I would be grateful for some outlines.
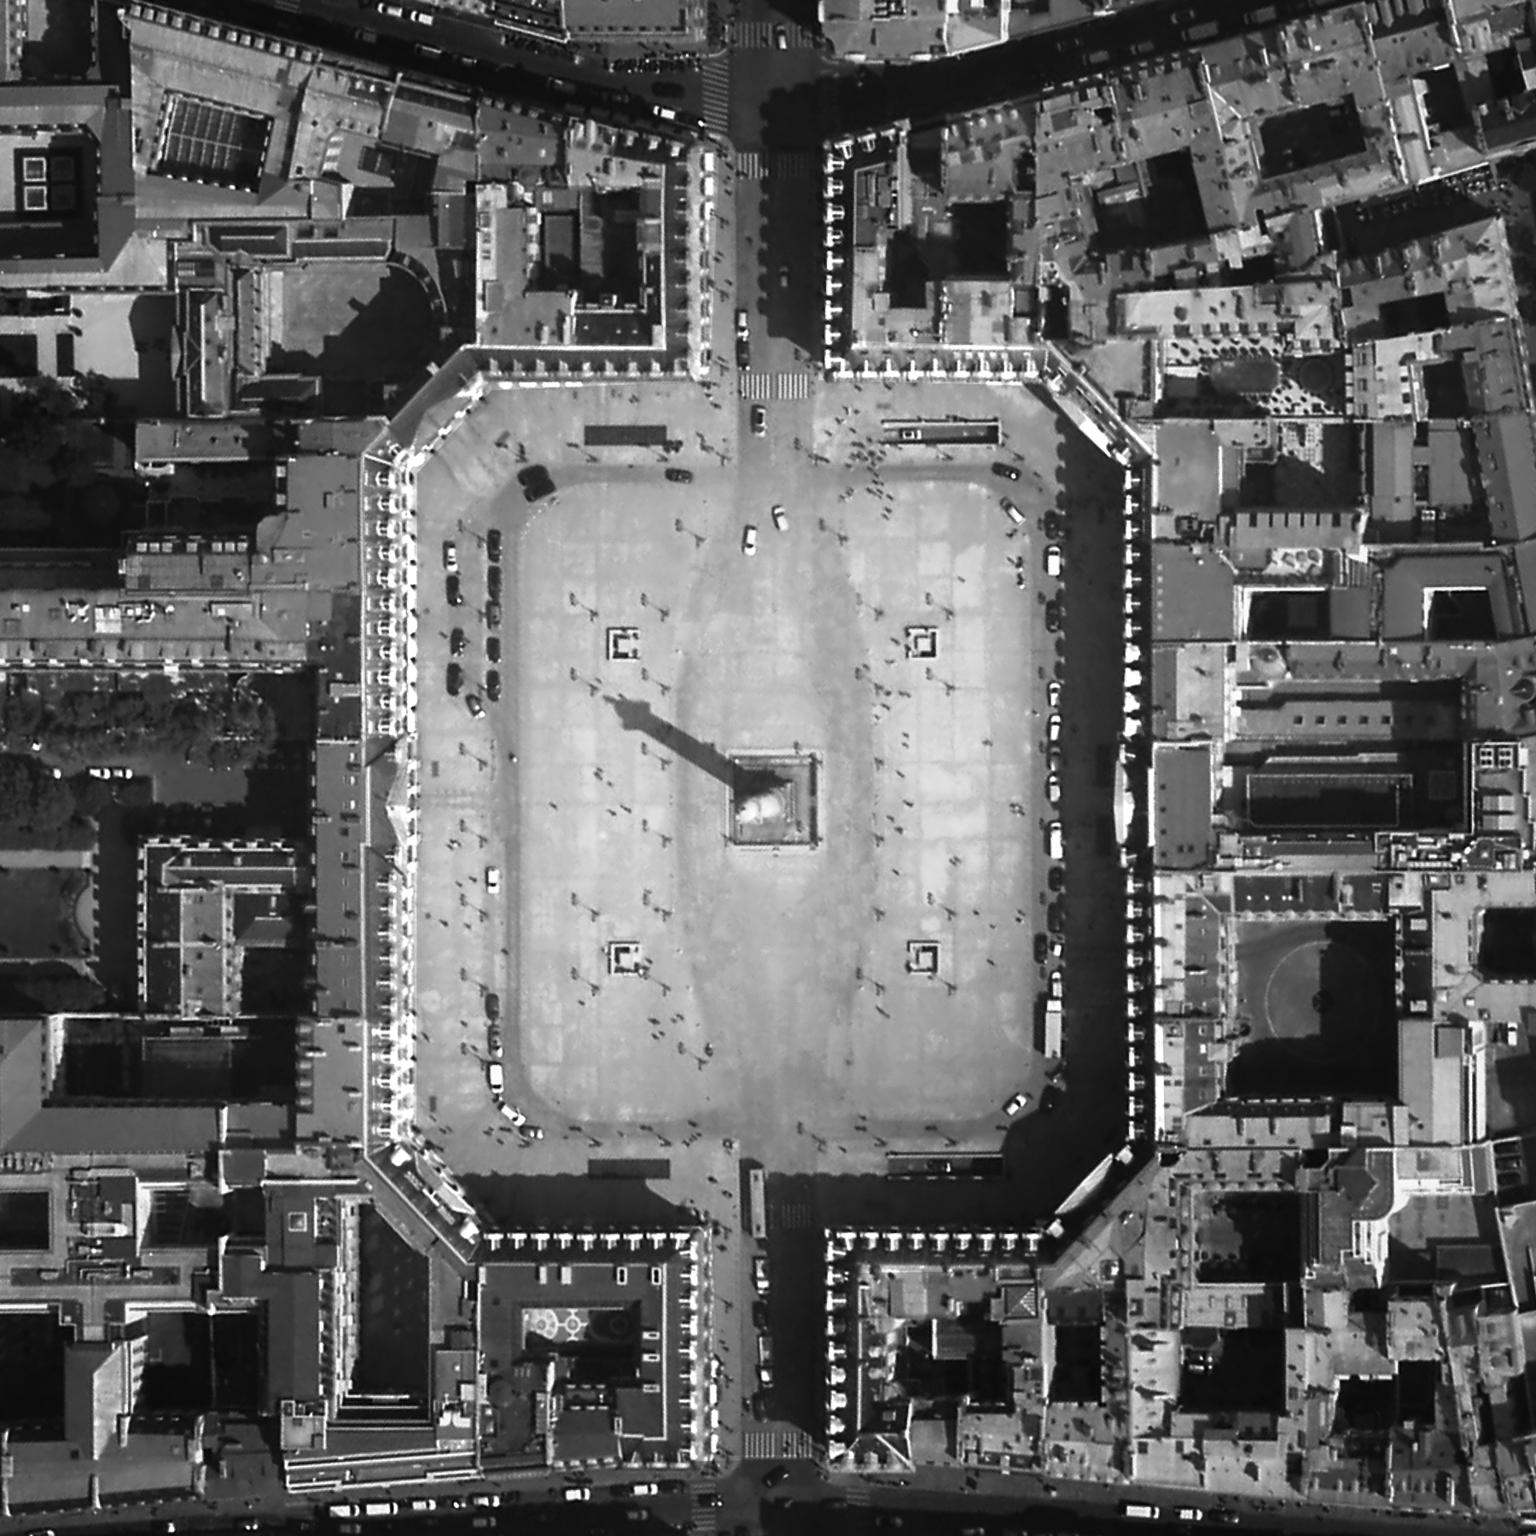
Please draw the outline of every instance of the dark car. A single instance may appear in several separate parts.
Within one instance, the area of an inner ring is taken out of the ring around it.
[[[463,600],[460,578],[458,574],[451,574],[446,577],[446,590],[447,600],[450,605],[456,607],[461,605]]]
[[[790,1471],[786,1466],[780,1464],[775,1466],[765,1473],[762,1478],[762,1485],[767,1488],[775,1488],[790,1478]]]
[[[1050,511],[1045,514],[1043,521],[1043,528],[1047,538],[1054,541],[1064,538],[1067,530],[1065,520],[1059,512]]]
[[[752,1309],[752,1321],[755,1328],[761,1330],[766,1329],[769,1325],[767,1304],[760,1299],[754,1301]]]
[[[490,601],[499,601],[502,594],[502,567],[498,564],[493,564],[488,567],[487,574],[487,585],[488,597]]]
[[[1012,481],[1018,481],[1021,473],[1017,467],[1004,462],[999,461],[993,463],[991,467],[994,475]]]
[[[762,1421],[768,1417],[768,1404],[766,1394],[760,1390],[753,1393],[751,1400],[751,1410],[755,1420]]]
[[[1047,880],[1048,887],[1051,892],[1060,892],[1065,884],[1065,872],[1063,867],[1059,865],[1054,865],[1049,869]]]
[[[691,483],[694,479],[694,474],[690,469],[671,467],[665,470],[664,476],[667,481],[675,483]]]
[[[485,643],[486,656],[488,661],[493,664],[499,663],[501,659],[501,643],[498,636],[489,636]]]
[[[502,552],[502,537],[500,529],[493,529],[488,532],[486,542],[486,552],[488,560],[494,562],[500,560]]]
[[[484,612],[485,623],[489,629],[495,629],[499,627],[502,615],[500,603],[493,601],[486,604]]]
[[[697,1498],[697,1505],[701,1508],[720,1508],[722,1504],[720,1497],[717,1492],[705,1490],[698,1493]]]
[[[460,693],[463,683],[463,669],[457,662],[450,662],[447,667],[446,674],[446,685],[449,695],[455,697]]]
[[[1052,598],[1045,604],[1045,623],[1048,630],[1053,633],[1061,631],[1063,618],[1062,605],[1058,599]]]
[[[464,630],[456,627],[451,631],[450,640],[450,651],[453,656],[458,656],[463,654],[467,647],[467,641]]]
[[[487,1019],[493,1023],[499,1019],[500,1011],[500,1001],[499,994],[493,991],[487,991],[484,996],[484,1009]]]
[[[1052,902],[1047,908],[1046,917],[1049,933],[1060,935],[1063,931],[1064,921],[1061,902]]]
[[[736,340],[736,364],[739,370],[749,371],[751,367],[750,339],[744,336],[738,336]]]
[[[501,695],[501,679],[498,671],[492,670],[486,674],[484,691],[485,697],[493,702],[498,701]]]
[[[662,1494],[677,1494],[686,1492],[688,1486],[685,1481],[676,1479],[660,1481],[659,1486]]]
[[[1049,946],[1049,937],[1044,933],[1037,933],[1034,937],[1033,953],[1036,964],[1043,965],[1048,958]]]
[[[1042,1091],[1039,1102],[1039,1111],[1049,1114],[1059,1106],[1064,1091],[1056,1083],[1050,1083]]]

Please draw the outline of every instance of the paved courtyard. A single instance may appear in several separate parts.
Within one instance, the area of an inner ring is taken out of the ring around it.
[[[691,385],[501,393],[477,410],[421,473],[422,1090],[443,1135],[459,1142],[498,1134],[483,1076],[485,993],[497,993],[507,1042],[508,1095],[555,1135],[672,1139],[693,1129],[732,1137],[775,1167],[878,1165],[880,1144],[935,1144],[940,1133],[995,1146],[1001,1098],[1041,1076],[1034,1052],[1036,971],[1029,948],[1043,898],[1039,740],[1043,663],[1038,518],[1058,428],[1048,409],[1022,390],[923,389],[927,413],[1002,414],[1025,478],[1011,486],[991,476],[992,448],[894,450],[864,459],[875,419],[914,409],[880,389],[829,388],[773,485],[743,484],[727,416]],[[732,847],[721,754],[772,748],[820,755],[819,847],[778,851]],[[485,531],[503,529],[502,699],[478,722],[443,686],[450,626],[466,629],[465,693],[479,691],[484,664]],[[682,451],[581,446],[578,421],[665,422]],[[518,447],[551,469],[559,494],[528,508],[515,481]],[[604,946],[617,939],[639,943],[649,967],[643,976],[608,975]],[[442,540],[457,542],[465,606],[445,605]],[[905,657],[905,626],[935,625],[939,652],[932,661]],[[937,978],[906,974],[908,940],[939,944]],[[604,637],[618,625],[638,631],[638,659],[607,661]],[[1031,527],[1014,536],[997,498],[1006,491],[1031,513]],[[758,555],[740,552],[745,520],[759,526]],[[663,464],[692,469],[692,484],[667,483]],[[486,891],[486,866],[505,872],[501,894]],[[786,507],[786,532],[769,520],[774,500]]]

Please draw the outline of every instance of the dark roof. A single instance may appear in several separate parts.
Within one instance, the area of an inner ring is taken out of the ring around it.
[[[1209,742],[1180,744],[1158,743],[1154,749],[1153,809],[1156,864],[1161,868],[1188,869],[1203,867],[1210,859],[1215,844],[1212,821],[1212,754]]]
[[[1224,559],[1210,550],[1159,542],[1153,546],[1152,575],[1153,629],[1161,641],[1231,640],[1235,633],[1233,591],[1235,584],[1234,572]]]

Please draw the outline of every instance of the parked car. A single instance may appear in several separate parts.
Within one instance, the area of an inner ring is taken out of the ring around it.
[[[446,669],[446,686],[449,696],[456,696],[460,693],[463,683],[463,670],[458,662],[450,662]]]
[[[491,564],[487,570],[487,594],[490,601],[499,602],[502,595],[502,567],[498,564]]]
[[[1059,709],[1062,696],[1062,682],[1054,679],[1048,682],[1046,699],[1048,708],[1053,711]]]
[[[483,1005],[487,1019],[494,1023],[499,1019],[500,1009],[500,1003],[499,994],[493,991],[488,991],[484,994]]]
[[[675,467],[668,467],[664,473],[664,477],[667,481],[675,483],[691,483],[694,479],[694,473],[690,469]]]
[[[1054,540],[1059,540],[1065,536],[1066,528],[1065,520],[1060,513],[1054,510],[1046,511],[1043,521],[1043,528],[1047,538]]]
[[[485,695],[490,701],[495,702],[501,698],[501,680],[499,672],[491,669],[485,676]]]
[[[756,525],[748,523],[744,526],[741,539],[741,552],[749,557],[756,555],[758,544],[758,530]]]
[[[994,475],[1012,481],[1018,481],[1020,477],[1020,471],[1016,466],[1002,461],[997,461],[992,464],[991,468]]]
[[[501,872],[498,866],[492,865],[486,867],[485,876],[485,883],[487,891],[491,894],[498,894],[501,889],[502,881]]]
[[[1053,893],[1061,892],[1065,883],[1065,871],[1063,866],[1058,864],[1052,864],[1048,871],[1047,880],[1047,888]]]
[[[1046,796],[1048,803],[1052,806],[1058,805],[1061,799],[1062,787],[1060,776],[1055,773],[1050,773],[1047,778],[1046,785]]]
[[[495,1096],[499,1097],[504,1093],[505,1085],[505,1074],[503,1064],[498,1061],[490,1061],[487,1066],[487,1079],[490,1090]]]
[[[750,416],[751,433],[755,436],[761,437],[766,435],[766,409],[760,404],[754,404],[751,409]]]
[[[738,308],[735,315],[736,335],[738,339],[748,339],[750,335],[750,326],[748,310],[744,308]]]
[[[487,533],[486,546],[486,553],[488,561],[495,562],[501,560],[502,550],[502,535],[500,529],[492,529]]]
[[[1003,1105],[1003,1113],[1010,1118],[1018,1114],[1030,1101],[1031,1095],[1023,1090],[1013,1094]]]
[[[1048,716],[1047,723],[1047,742],[1054,745],[1060,741],[1062,730],[1062,716],[1058,713],[1053,713]]]
[[[752,1258],[752,1276],[754,1289],[759,1296],[767,1296],[769,1288],[768,1267],[766,1258],[759,1255]]]
[[[1044,552],[1044,565],[1046,576],[1053,578],[1058,578],[1062,575],[1063,567],[1063,553],[1059,544],[1052,544],[1047,546]]]
[[[442,557],[444,570],[449,573],[457,572],[459,568],[456,545],[453,540],[444,541]]]
[[[457,574],[451,574],[447,576],[445,585],[447,600],[450,606],[456,607],[461,605],[463,600],[460,579]]]
[[[1045,606],[1045,623],[1048,631],[1055,633],[1061,631],[1063,619],[1062,605],[1058,599],[1053,598],[1048,600]]]
[[[1044,932],[1035,934],[1033,948],[1035,964],[1042,965],[1046,963],[1049,951],[1049,938]]]
[[[478,695],[467,695],[465,702],[471,717],[477,719],[482,718],[485,713],[484,705]]]
[[[495,664],[499,663],[501,659],[501,643],[498,636],[489,636],[485,643],[485,649],[488,662]]]
[[[498,1025],[491,1024],[487,1028],[487,1051],[492,1061],[502,1061],[504,1054],[504,1048],[503,1039]]]
[[[484,610],[484,617],[487,628],[492,629],[498,628],[501,622],[502,612],[499,602],[492,601],[487,603]],[[499,658],[491,657],[490,659],[494,660]]]
[[[999,503],[1012,524],[1016,527],[1022,527],[1025,522],[1025,517],[1016,504],[1006,497],[1001,497]]]
[[[456,627],[450,633],[450,653],[454,656],[458,656],[464,653],[467,648],[467,638],[463,629]]]
[[[782,532],[787,531],[787,516],[783,505],[775,504],[771,510],[771,519],[776,530]]]
[[[503,1102],[498,1107],[501,1114],[517,1129],[523,1129],[526,1125],[526,1115],[516,1106]]]

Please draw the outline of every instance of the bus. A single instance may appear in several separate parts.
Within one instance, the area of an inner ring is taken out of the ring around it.
[[[765,1240],[767,1231],[764,1169],[758,1165],[747,1170],[745,1226],[751,1237],[757,1240]]]

